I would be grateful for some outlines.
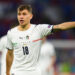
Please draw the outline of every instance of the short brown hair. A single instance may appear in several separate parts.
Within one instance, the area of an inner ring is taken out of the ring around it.
[[[32,13],[32,9],[31,5],[20,5],[18,8],[19,11],[21,11],[25,9],[26,9],[31,13]]]

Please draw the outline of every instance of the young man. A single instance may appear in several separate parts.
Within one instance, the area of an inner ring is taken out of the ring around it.
[[[64,30],[68,29],[73,28],[75,27],[75,22],[67,22],[57,25],[52,26],[54,25],[41,24],[43,25],[40,24],[36,26],[35,24],[31,24],[30,21],[32,18],[33,17],[32,12],[32,8],[28,5],[22,5],[20,6],[19,7],[17,11],[17,16],[19,24],[18,26],[8,31],[7,38],[7,45],[8,51],[6,57],[6,75],[10,75],[10,71],[12,63],[12,61],[14,65],[14,69],[13,73],[16,75],[41,75],[41,74],[40,70],[37,70],[37,64],[39,56],[41,46],[42,42],[42,38],[45,36],[50,35],[53,28],[53,31],[58,30]]]
[[[6,74],[6,70],[5,65],[6,67],[6,60],[5,62],[6,58],[6,53],[7,51],[6,46],[7,40],[7,36],[3,36],[0,40],[0,51],[2,52],[1,59],[1,75],[5,75]]]
[[[1,57],[1,75],[6,75],[6,59],[7,47],[6,49],[7,43],[7,35],[4,35],[4,36],[0,38],[0,52],[2,52]],[[13,28],[17,25],[12,25],[11,29],[12,28]],[[13,68],[12,67],[12,69],[13,69]]]
[[[0,38],[0,51],[2,52],[1,57],[1,75],[6,75],[6,59],[7,47],[6,49],[7,41],[7,35],[6,35]]]

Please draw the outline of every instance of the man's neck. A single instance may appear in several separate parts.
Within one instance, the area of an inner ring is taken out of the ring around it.
[[[30,28],[31,24],[26,24],[28,25],[22,25],[24,26],[20,25],[18,26],[18,30],[22,31],[26,30]]]

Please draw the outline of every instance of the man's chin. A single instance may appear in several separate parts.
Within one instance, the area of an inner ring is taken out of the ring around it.
[[[20,26],[24,28],[26,25],[27,24],[20,24]]]
[[[25,26],[25,24],[20,24],[20,26]]]

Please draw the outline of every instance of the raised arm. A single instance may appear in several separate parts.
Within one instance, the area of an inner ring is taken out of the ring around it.
[[[75,28],[75,22],[66,22],[56,25],[53,26],[53,31],[63,30],[72,29],[70,28]]]
[[[10,71],[13,60],[13,50],[8,50],[6,56],[6,75],[10,75]]]

